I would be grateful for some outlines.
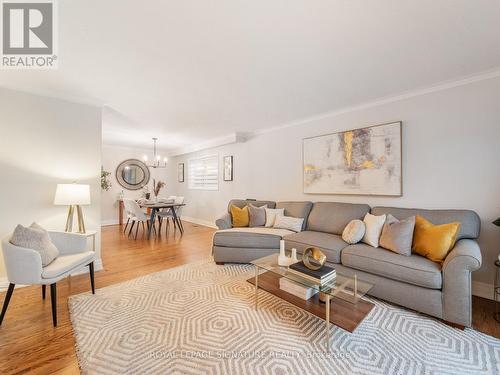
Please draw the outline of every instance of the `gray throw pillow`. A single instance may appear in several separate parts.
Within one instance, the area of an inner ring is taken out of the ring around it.
[[[10,241],[13,245],[34,250],[40,253],[43,268],[44,267],[51,263],[59,254],[59,252],[55,245],[52,243],[48,232],[38,224],[34,223],[29,227],[25,227],[21,225],[17,225]]]
[[[400,220],[389,214],[383,228],[379,243],[382,247],[402,255],[409,256],[411,255],[411,250],[413,238],[413,234],[415,225],[415,215],[404,220]]]
[[[248,204],[249,218],[249,227],[253,227],[264,226],[266,222],[266,213],[265,209],[267,208],[267,205],[261,206],[262,207],[257,207],[251,204]]]

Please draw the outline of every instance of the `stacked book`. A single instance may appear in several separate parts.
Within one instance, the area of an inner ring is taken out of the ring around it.
[[[288,271],[293,274],[301,277],[306,280],[322,285],[327,283],[336,279],[336,271],[333,267],[323,266],[318,270],[312,270],[306,267],[303,262],[299,262],[293,264],[289,266]]]
[[[288,277],[283,277],[279,279],[280,289],[281,289],[302,299],[307,300],[317,293],[319,291],[312,287],[307,287],[300,283],[301,282],[296,282],[287,278]]]

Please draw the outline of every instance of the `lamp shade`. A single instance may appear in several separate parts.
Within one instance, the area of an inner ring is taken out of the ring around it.
[[[57,187],[54,202],[55,205],[90,205],[90,186],[85,184],[78,184],[74,183],[72,184],[58,184]]]

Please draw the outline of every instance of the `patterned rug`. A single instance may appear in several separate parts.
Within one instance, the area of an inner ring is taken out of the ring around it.
[[[375,307],[353,334],[334,326],[331,329],[331,354],[324,353],[324,321],[264,291],[260,291],[259,310],[254,310],[254,288],[245,280],[253,275],[253,269],[247,265],[216,266],[211,259],[138,278],[130,281],[97,290],[96,295],[84,294],[71,297],[69,303],[81,370],[85,374],[347,374],[500,374],[500,341],[471,329],[463,331],[452,328],[434,319],[372,299]]]

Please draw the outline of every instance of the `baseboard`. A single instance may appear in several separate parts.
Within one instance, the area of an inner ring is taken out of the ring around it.
[[[9,283],[7,277],[4,277],[0,278],[0,293],[8,289]],[[100,258],[94,261],[94,271],[96,272],[102,270],[103,270],[102,258]],[[74,276],[88,273],[88,270],[84,267],[81,268],[81,269],[71,274],[71,276]],[[23,285],[17,284],[16,288],[26,287],[31,285]]]
[[[491,284],[474,281],[472,281],[472,293],[473,295],[487,299],[493,300],[494,299],[493,290],[493,285]]]
[[[115,225],[119,225],[119,220],[115,220],[117,219],[113,220],[107,220],[101,221],[101,226],[108,226]]]
[[[214,222],[209,221],[191,217],[182,216],[181,218],[183,222],[184,221],[192,223],[209,227],[217,229],[217,227]]]
[[[0,292],[3,291],[4,291],[8,288],[9,282],[7,278],[8,277],[1,277],[0,280]]]

